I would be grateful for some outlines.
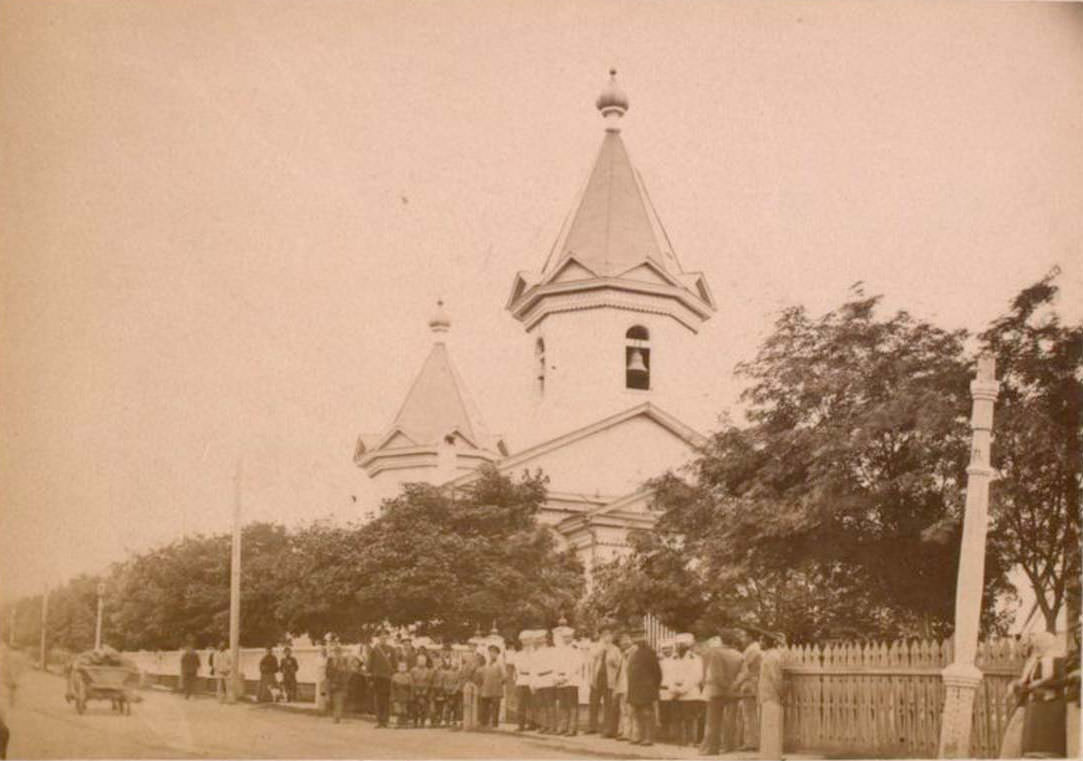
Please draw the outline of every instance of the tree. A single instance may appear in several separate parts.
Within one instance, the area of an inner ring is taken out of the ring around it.
[[[107,586],[109,598],[106,641],[121,649],[179,649],[191,636],[200,647],[211,646],[228,637],[230,578],[230,537],[221,533],[213,536],[192,536],[136,556],[115,567]],[[279,562],[289,549],[289,538],[283,526],[256,522],[243,528],[242,624],[241,639],[246,646],[265,645],[281,639],[285,629],[277,614]]]
[[[969,439],[969,380],[973,371],[963,352],[964,331],[945,331],[901,311],[883,320],[875,314],[879,299],[857,292],[851,300],[817,320],[799,306],[784,311],[754,360],[740,364],[737,372],[752,382],[744,396],[749,426],[723,425],[683,474],[669,474],[653,482],[660,540],[639,562],[678,552],[694,572],[706,606],[700,619],[750,622],[787,631],[792,638],[817,638],[841,629],[873,636],[942,636],[950,630]],[[987,598],[1004,588],[1004,569],[994,552],[987,559]],[[986,625],[998,624],[990,613]]]
[[[533,473],[514,481],[487,466],[474,482],[453,492],[422,484],[407,485],[401,495],[385,504],[384,514],[358,531],[362,550],[356,555],[357,603],[365,621],[419,626],[419,630],[444,637],[465,638],[480,625],[487,628],[490,623],[519,626],[555,623],[562,613],[572,613],[584,585],[582,566],[571,551],[557,551],[553,534],[535,520],[546,495],[544,476]]]
[[[1064,325],[1054,308],[1058,290],[1055,280],[1060,271],[1054,270],[1040,281],[1022,290],[1015,298],[1008,313],[1000,317],[980,337],[986,350],[996,355],[1001,389],[995,416],[993,458],[1000,475],[993,485],[992,501],[994,525],[990,535],[1010,565],[1019,565],[1030,581],[1048,631],[1054,631],[1058,615],[1066,600],[1071,582],[1080,578],[1079,520],[1081,464],[1083,460],[1083,324]]]

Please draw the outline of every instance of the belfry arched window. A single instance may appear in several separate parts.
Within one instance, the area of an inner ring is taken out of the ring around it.
[[[639,324],[628,329],[626,333],[625,370],[625,381],[627,389],[650,390],[650,335],[648,330]]]
[[[544,392],[545,384],[546,364],[545,343],[543,339],[539,337],[536,342],[535,347],[535,379],[536,387],[539,393]]]

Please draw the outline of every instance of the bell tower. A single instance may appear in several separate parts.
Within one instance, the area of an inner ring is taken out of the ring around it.
[[[588,180],[540,271],[517,273],[506,308],[524,326],[528,339],[523,366],[529,366],[534,402],[533,429],[538,438],[571,430],[646,401],[664,406],[688,393],[687,384],[695,375],[686,371],[694,360],[696,333],[716,308],[703,273],[683,271],[640,176],[631,163],[621,135],[621,124],[630,102],[616,82],[616,71],[611,69],[609,82],[595,103],[604,121],[604,136]]]

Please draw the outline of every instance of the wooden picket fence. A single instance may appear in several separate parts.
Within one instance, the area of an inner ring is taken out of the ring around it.
[[[663,640],[670,639],[676,636],[676,632],[662,624],[660,620],[650,612],[644,618],[643,622],[647,637],[646,638],[651,647],[657,650],[660,644]]]
[[[905,758],[933,758],[937,755],[944,690],[941,672],[952,660],[952,642],[912,640],[889,643],[850,643],[789,647],[785,656],[785,671],[788,687],[784,708],[784,734],[787,748],[880,757]],[[976,758],[996,758],[1008,717],[1009,684],[1021,671],[1023,659],[1017,642],[1007,639],[980,644],[977,663],[985,675],[976,695],[970,755]]]

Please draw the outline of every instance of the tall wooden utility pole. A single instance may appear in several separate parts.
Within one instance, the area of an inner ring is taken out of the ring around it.
[[[47,638],[47,630],[48,608],[49,587],[46,586],[42,595],[41,618],[40,649],[39,660],[41,670],[47,670],[46,652]]]
[[[968,474],[965,509],[955,604],[955,623],[953,639],[954,660],[942,673],[945,686],[945,699],[942,718],[939,752],[940,758],[965,758],[970,756],[970,743],[975,693],[982,680],[982,673],[975,663],[978,640],[984,577],[989,488],[994,472],[990,464],[990,451],[994,404],[999,392],[999,384],[995,379],[995,359],[988,354],[978,358],[977,378],[971,383],[972,407],[972,448]]]
[[[103,602],[105,591],[105,582],[99,582],[97,586],[97,613],[95,639],[95,650],[100,650],[102,646],[102,629],[103,607]]]
[[[241,538],[241,498],[243,475],[243,458],[238,458],[235,476],[235,493],[231,549],[230,602],[230,646],[232,665],[228,696],[229,702],[235,702],[243,693],[243,678],[241,674],[240,651],[241,562],[242,543]]]

